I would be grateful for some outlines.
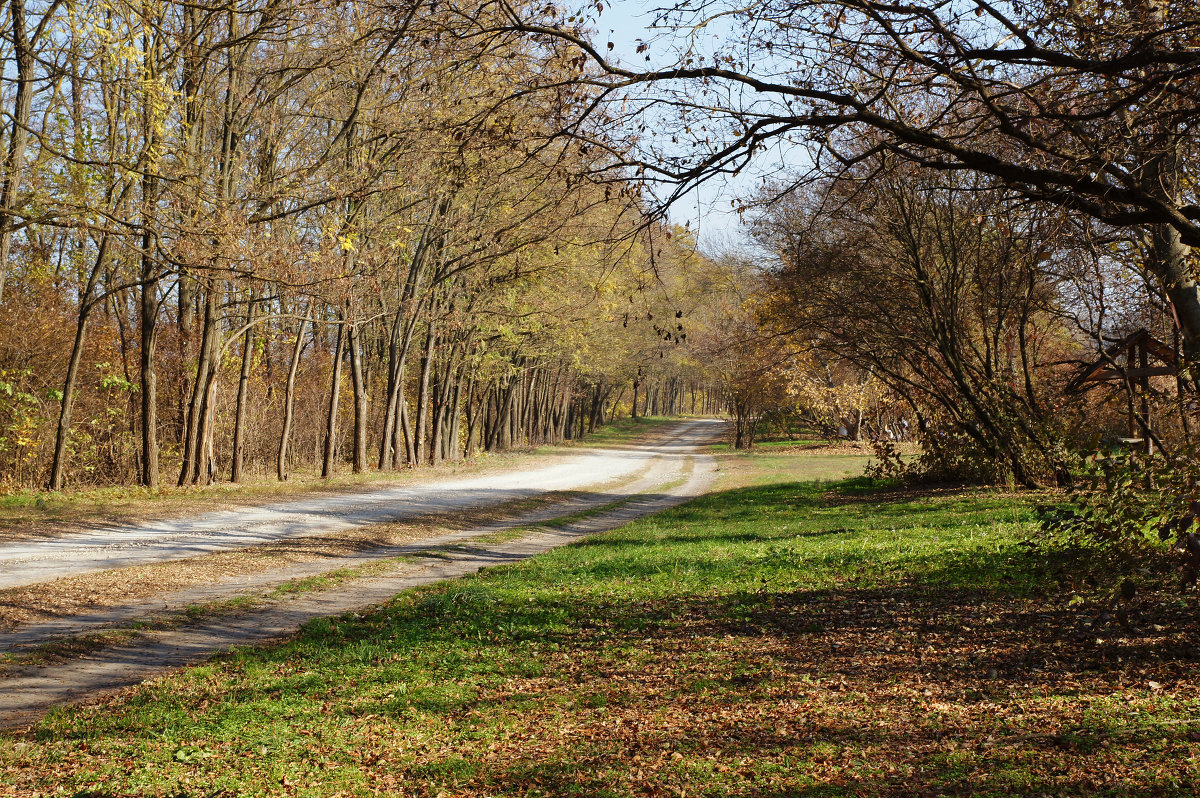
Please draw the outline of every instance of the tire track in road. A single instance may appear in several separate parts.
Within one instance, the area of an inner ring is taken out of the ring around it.
[[[627,493],[622,504],[548,528],[538,528],[516,540],[494,543],[470,541],[490,533],[550,521],[581,509],[574,503],[540,510],[509,521],[397,547],[395,555],[417,556],[417,562],[404,562],[382,574],[358,579],[328,590],[278,600],[242,613],[209,618],[183,628],[140,633],[133,643],[107,648],[58,665],[19,669],[0,682],[0,727],[11,728],[29,724],[51,707],[93,699],[132,686],[168,670],[205,660],[213,653],[241,645],[264,643],[289,636],[310,620],[378,605],[406,589],[468,574],[490,566],[519,561],[588,535],[613,529],[635,519],[673,506],[706,492],[716,475],[712,456],[696,453],[695,446],[712,438],[715,428],[709,424],[699,427],[690,424],[661,446],[665,467],[655,469],[629,487],[651,488],[687,476],[680,486],[637,494]]]

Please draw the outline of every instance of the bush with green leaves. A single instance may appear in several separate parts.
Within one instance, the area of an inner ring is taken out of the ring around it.
[[[866,476],[879,479],[895,478],[911,484],[1008,484],[1014,481],[1012,469],[1008,465],[1008,461],[1000,459],[968,435],[950,426],[920,431],[916,437],[922,453],[912,458],[904,457],[895,443],[884,438],[871,441],[875,459],[867,467]]]
[[[1080,544],[1098,546],[1127,555],[1158,552],[1169,546],[1177,555],[1184,587],[1195,585],[1200,573],[1200,453],[1192,449],[1169,457],[1121,450],[1104,452],[1085,462],[1082,473],[1068,493],[1068,502],[1062,505],[1039,507],[1039,519],[1042,530],[1049,534],[1070,539]]]

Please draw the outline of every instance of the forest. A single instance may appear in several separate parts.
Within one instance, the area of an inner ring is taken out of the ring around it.
[[[1155,518],[1168,531],[1191,520],[1200,304],[1193,247],[1200,242],[1195,190],[1198,13],[1186,4],[968,4],[924,11],[865,0],[760,4],[744,9],[690,1],[659,11],[635,49],[651,66],[626,65],[584,11],[493,3],[203,4],[14,2],[6,12],[4,163],[0,199],[0,483],[9,491],[104,485],[204,485],[224,480],[427,465],[520,445],[561,442],[623,415],[728,412],[736,447],[802,427],[875,446],[877,473],[956,482],[1073,487],[1148,469],[1175,487],[1180,510]],[[707,180],[757,168],[760,179],[736,198],[746,240],[711,252],[665,215],[670,203]]]
[[[458,459],[467,453],[564,440],[622,413],[712,412],[718,400],[712,381],[687,353],[688,332],[697,343],[715,310],[701,289],[714,274],[684,232],[643,221],[644,203],[634,185],[587,181],[588,156],[574,147],[534,143],[570,109],[569,91],[498,105],[532,74],[563,73],[567,67],[519,41],[464,42],[432,8],[298,3],[213,6],[49,2],[7,8],[5,167],[0,200],[0,481],[9,490],[132,484],[202,485],[254,475],[397,468]]]
[[[673,0],[669,3],[460,0],[5,0],[0,10],[0,796],[712,796],[1198,796],[1200,788],[1200,75],[1200,6],[1193,0]]]
[[[1188,585],[1200,570],[1200,460],[1197,456],[1197,354],[1200,350],[1200,198],[1197,181],[1200,158],[1200,10],[1188,2],[1036,2],[905,4],[860,0],[729,3],[686,0],[648,12],[649,25],[630,58],[608,35],[590,35],[587,12],[493,4],[460,11],[480,32],[521,33],[564,59],[576,54],[588,105],[559,134],[606,147],[602,174],[612,178],[632,168],[669,203],[716,179],[744,187],[732,203],[746,220],[749,298],[722,320],[723,385],[739,446],[750,446],[762,425],[804,424],[834,438],[871,441],[877,458],[868,473],[915,482],[1066,489],[1067,505],[1043,508],[1044,530],[1091,542],[1141,545],[1148,537],[1175,545]],[[635,152],[611,136],[630,129],[642,135]]]

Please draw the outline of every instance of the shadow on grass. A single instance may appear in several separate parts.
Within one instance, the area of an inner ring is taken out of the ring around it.
[[[476,717],[510,717],[537,746],[515,746],[498,757],[473,758],[468,749],[457,753],[460,784],[514,794],[534,788],[550,795],[628,795],[687,787],[688,794],[790,796],[857,795],[1193,795],[1191,784],[1157,768],[1142,771],[1144,755],[1185,763],[1196,737],[1188,726],[1153,728],[1116,737],[1125,766],[1114,769],[1107,742],[1125,718],[1099,719],[1051,700],[1041,709],[1028,704],[1031,695],[1096,698],[1147,678],[1187,680],[1197,660],[1195,620],[1183,613],[1153,616],[1179,625],[1172,635],[1118,628],[1085,628],[1090,615],[998,593],[907,585],[889,588],[746,593],[684,602],[567,601],[551,607],[517,607],[485,592],[470,599],[422,602],[408,612],[392,614],[385,630],[347,623],[318,646],[369,641],[394,629],[412,657],[481,635],[500,660],[519,659],[521,641],[558,645],[567,658],[545,655],[528,688],[413,694],[401,707],[376,709],[401,721],[424,714],[467,725]],[[572,716],[568,733],[556,727],[556,696],[602,695],[597,710]],[[442,659],[438,681],[475,678],[455,669],[470,658]],[[794,782],[798,774],[821,774],[808,785],[772,785],[771,776],[783,773]],[[689,772],[684,764],[710,763],[733,763],[731,772]],[[448,776],[429,762],[407,774],[416,779]],[[975,726],[940,719],[947,704],[960,710]],[[798,690],[809,697],[800,707],[790,700]],[[612,652],[642,651],[626,662]],[[996,781],[995,773],[1009,773],[1014,782]]]
[[[342,728],[366,716],[439,739],[438,750],[396,767],[418,794],[448,788],[470,794],[616,795],[665,794],[796,796],[875,795],[1194,795],[1192,708],[1200,703],[1190,682],[1199,660],[1200,624],[1194,612],[1169,596],[1146,596],[1124,607],[1119,619],[1098,607],[1073,606],[1051,575],[1061,564],[1056,553],[1029,553],[1012,541],[988,550],[963,545],[962,524],[985,520],[1007,505],[995,496],[943,496],[910,524],[947,539],[890,569],[890,552],[818,550],[880,524],[869,519],[813,529],[812,513],[835,506],[826,485],[795,485],[727,491],[526,564],[403,595],[380,611],[310,623],[292,643],[222,656],[234,678],[198,696],[215,727],[227,715],[262,713],[262,721],[294,722],[272,704],[288,694],[321,696],[296,723]],[[1104,702],[1121,691],[1173,724],[1139,729],[1130,709],[1105,715]],[[67,735],[87,740],[128,730],[129,718],[74,727]],[[782,589],[771,585],[785,572],[804,578]],[[148,695],[130,705],[131,714],[158,700]],[[690,581],[672,582],[671,567],[685,571]],[[1154,704],[1162,690],[1173,693],[1172,703]],[[615,579],[645,590],[613,588]]]
[[[1058,774],[1019,777],[1009,781],[992,779],[986,768],[1005,766],[999,758],[965,766],[963,757],[937,774],[930,763],[913,758],[914,775],[897,777],[860,777],[839,773],[839,756],[795,763],[794,768],[804,775],[789,774],[791,780],[809,783],[796,785],[778,784],[781,774],[764,768],[760,774],[751,770],[702,773],[701,778],[672,771],[664,779],[621,777],[630,773],[643,773],[624,754],[599,756],[591,746],[572,746],[557,750],[549,761],[510,761],[495,770],[474,776],[464,794],[595,796],[613,798],[635,795],[689,795],[712,796],[751,795],[766,798],[850,798],[860,796],[1044,796],[1055,795],[1102,796],[1195,796],[1191,784],[1181,784],[1160,774],[1134,774],[1119,778],[1082,774],[1073,779]],[[881,735],[845,735],[835,744],[859,747],[895,744],[897,740]],[[795,737],[780,737],[762,742],[767,759],[796,746]],[[924,740],[909,738],[914,745],[921,745]]]

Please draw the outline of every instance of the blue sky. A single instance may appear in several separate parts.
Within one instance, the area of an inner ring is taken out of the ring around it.
[[[614,45],[613,53],[623,64],[632,68],[656,66],[665,63],[674,63],[671,32],[649,29],[655,18],[653,9],[661,7],[664,3],[631,1],[607,3],[604,13],[598,16],[592,11],[597,42],[603,47],[611,40]],[[681,198],[671,209],[671,219],[680,224],[690,222],[691,228],[698,231],[701,247],[718,251],[728,248],[744,237],[738,215],[731,207],[731,200],[752,190],[751,180],[724,180],[716,178]],[[636,53],[638,39],[645,41],[657,40],[645,54]],[[648,63],[644,60],[648,54],[652,60]]]

